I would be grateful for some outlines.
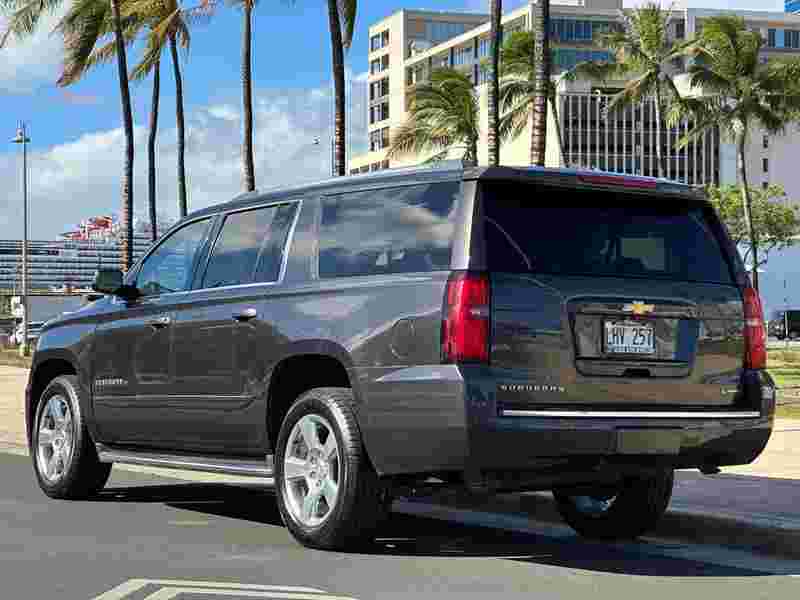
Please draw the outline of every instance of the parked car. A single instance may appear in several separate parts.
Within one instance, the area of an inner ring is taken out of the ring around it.
[[[399,169],[242,196],[233,201],[196,212],[172,227],[124,277],[119,271],[99,271],[94,287],[107,296],[45,326],[33,362],[25,404],[35,475],[44,493],[54,498],[84,498],[102,489],[114,461],[274,477],[278,507],[289,530],[302,544],[319,548],[348,548],[372,540],[393,499],[433,485],[460,486],[482,494],[527,490],[553,490],[563,518],[584,536],[608,539],[636,537],[652,529],[670,502],[674,469],[695,468],[707,473],[753,461],[764,449],[774,424],[774,385],[766,371],[765,328],[759,296],[750,285],[736,249],[710,204],[699,191],[668,181],[591,172],[529,168],[465,168],[448,164],[437,168]]]
[[[773,319],[769,321],[768,328],[768,335],[783,340],[787,338],[794,340],[800,338],[800,310],[790,310],[786,311],[779,311],[775,314]]]
[[[27,339],[29,344],[34,344],[38,338],[39,335],[44,324],[44,321],[30,321],[28,325]],[[14,343],[19,346],[23,343],[24,336],[22,324],[19,324],[16,329],[14,335]]]

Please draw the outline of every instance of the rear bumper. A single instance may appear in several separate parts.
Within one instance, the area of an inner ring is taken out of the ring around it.
[[[741,407],[703,411],[659,411],[570,410],[566,407],[549,407],[517,413],[504,411],[497,399],[498,379],[484,367],[457,367],[451,364],[395,370],[374,379],[365,387],[360,419],[368,452],[380,475],[463,471],[469,479],[479,479],[488,473],[591,473],[602,467],[637,468],[661,467],[680,468],[701,468],[747,464],[756,459],[769,441],[774,421],[774,386],[765,373],[751,372]]]
[[[474,470],[527,469],[538,464],[546,464],[548,459],[562,459],[574,465],[619,464],[666,466],[676,468],[698,468],[747,464],[756,459],[768,443],[774,421],[774,383],[764,372],[745,373],[744,393],[739,405],[731,408],[650,410],[644,409],[621,410],[597,408],[543,407],[506,408],[496,400],[497,379],[481,377],[480,369],[461,369],[466,381],[466,404],[469,415],[469,468]]]

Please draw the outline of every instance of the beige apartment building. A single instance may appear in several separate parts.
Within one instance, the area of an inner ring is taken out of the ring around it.
[[[612,94],[623,86],[624,81],[600,83],[586,81],[564,82],[560,76],[581,60],[610,60],[610,52],[596,45],[597,36],[618,21],[623,0],[551,0],[551,43],[553,79],[557,82],[557,118],[549,110],[546,166],[592,168],[630,174],[655,175],[657,142],[652,100],[612,112],[606,109]],[[408,10],[399,10],[369,27],[368,121],[369,151],[350,160],[350,173],[365,172],[420,163],[426,156],[408,156],[389,161],[385,155],[393,130],[405,120],[409,95],[415,84],[426,80],[431,70],[444,65],[468,72],[475,85],[481,107],[481,138],[478,150],[480,163],[487,163],[487,74],[480,64],[489,54],[489,14]],[[661,143],[670,178],[693,184],[736,183],[736,159],[734,146],[715,132],[677,152],[673,142],[693,125],[685,121],[662,135]],[[767,136],[755,131],[746,154],[752,186],[782,183],[791,197],[800,199],[800,176],[790,164],[793,152],[800,151],[800,138],[794,130],[782,136]],[[761,32],[768,43],[763,58],[800,53],[800,15],[761,11],[730,11],[744,17],[748,26]],[[694,34],[702,25],[703,19],[726,11],[675,7],[669,34],[678,40]],[[501,163],[511,165],[529,165],[529,127],[520,137],[501,146]],[[504,36],[514,31],[531,29],[534,1],[502,16]],[[685,64],[675,64],[674,76],[679,88],[686,90]],[[563,156],[557,142],[556,127],[560,127],[564,143]]]

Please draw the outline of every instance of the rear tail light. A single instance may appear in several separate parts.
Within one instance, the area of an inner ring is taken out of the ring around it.
[[[464,272],[454,272],[449,277],[445,293],[442,326],[442,359],[444,363],[452,363],[473,362],[488,363],[489,355],[490,309],[489,303],[490,295],[490,285],[488,275],[484,273]]]
[[[745,368],[758,369],[766,368],[767,357],[766,348],[766,335],[761,302],[757,291],[751,287],[746,287],[744,291],[744,310],[745,322],[744,333],[746,353],[745,362]]]

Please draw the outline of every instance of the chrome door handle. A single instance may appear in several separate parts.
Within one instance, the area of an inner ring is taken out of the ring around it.
[[[171,324],[171,318],[168,316],[162,316],[148,321],[148,325],[154,328],[158,329],[166,327]]]
[[[247,308],[233,315],[233,319],[239,322],[243,322],[251,320],[257,317],[257,310],[254,308]]]

